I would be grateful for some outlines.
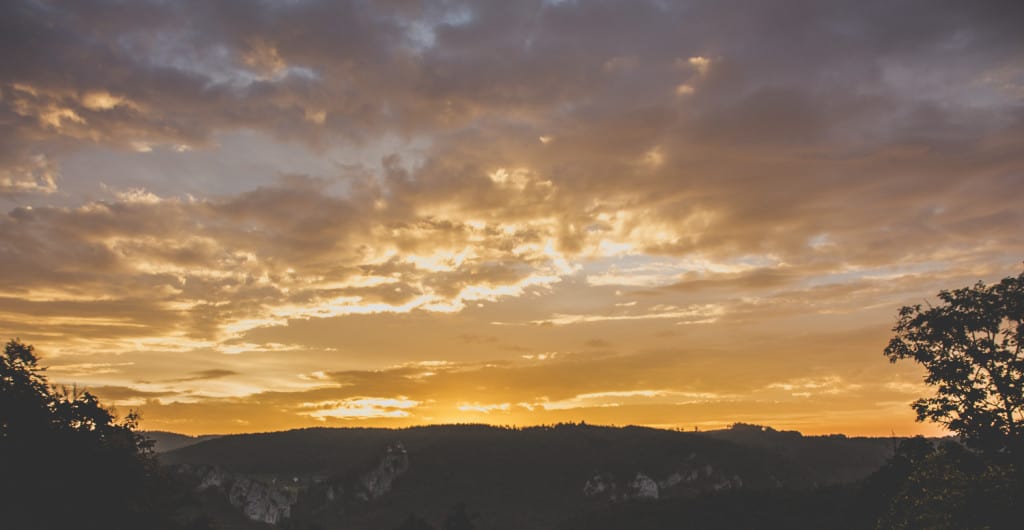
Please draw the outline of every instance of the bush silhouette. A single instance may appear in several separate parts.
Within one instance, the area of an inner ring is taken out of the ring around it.
[[[459,503],[452,508],[446,516],[442,530],[473,530],[476,528],[472,520],[476,518],[475,514],[470,514],[467,510],[465,503]]]
[[[411,513],[396,530],[435,530],[437,529],[424,519]]]

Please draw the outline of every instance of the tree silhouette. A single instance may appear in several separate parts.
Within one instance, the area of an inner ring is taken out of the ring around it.
[[[972,287],[940,292],[941,305],[924,307],[920,304],[901,308],[893,337],[884,352],[891,362],[909,358],[923,365],[927,371],[925,382],[936,387],[935,396],[920,399],[913,404],[919,421],[930,420],[940,423],[959,434],[972,446],[992,452],[1024,453],[1024,359],[1021,349],[1024,338],[1024,273],[1016,277],[1009,277],[992,286],[979,282]]]
[[[422,518],[411,513],[396,530],[437,530],[429,522]]]
[[[11,339],[6,345],[0,359],[0,520],[5,528],[46,530],[60,528],[97,529],[140,529],[202,528],[206,525],[200,516],[186,516],[180,509],[189,499],[188,492],[157,464],[150,442],[135,431],[138,418],[133,412],[119,423],[112,412],[102,407],[96,397],[89,393],[71,389],[50,387],[32,346]]]
[[[972,451],[957,443],[948,440],[935,446],[920,437],[903,441],[892,462],[873,476],[868,485],[874,494],[886,499],[887,508],[882,510],[876,527],[880,529],[989,530],[1019,528],[1018,506],[1021,500],[1020,482],[1011,466],[999,465],[981,453]]]
[[[10,341],[5,347],[4,354],[0,359],[0,440],[5,442],[9,439],[15,439],[19,436],[47,429],[49,420],[50,394],[41,369],[37,365],[37,361],[33,348],[16,341]]]
[[[910,358],[927,369],[925,382],[936,387],[935,395],[912,403],[919,421],[934,420],[959,434],[974,451],[949,441],[936,448],[922,439],[904,442],[891,464],[874,476],[876,484],[890,500],[878,523],[878,529],[1008,529],[1021,527],[1017,508],[1024,499],[1024,367],[1021,346],[1024,341],[1024,273],[989,286],[981,282],[966,288],[939,292],[940,305],[901,307],[893,337],[884,352],[892,362]]]
[[[475,514],[468,513],[465,503],[459,503],[452,508],[446,516],[444,521],[443,530],[474,530],[475,526],[473,522],[475,518]]]

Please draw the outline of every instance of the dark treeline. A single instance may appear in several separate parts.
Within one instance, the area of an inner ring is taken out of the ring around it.
[[[836,530],[928,529],[933,530],[1008,530],[1020,528],[1022,523],[1019,507],[1024,500],[1024,481],[1012,457],[1006,455],[994,457],[972,450],[953,440],[931,440],[918,437],[903,441],[887,464],[867,478],[851,483],[803,489],[752,489],[654,501],[636,501],[616,503],[567,519],[557,526],[558,530],[659,530],[674,529],[717,530],[758,529],[817,530],[824,528]],[[467,507],[460,504],[437,526],[413,513],[395,530],[442,530],[478,528],[466,515]],[[463,515],[454,519],[451,514]]]
[[[881,469],[866,479],[854,483],[807,489],[748,490],[721,494],[707,494],[687,499],[617,504],[571,519],[559,526],[559,530],[657,530],[673,528],[711,530],[722,529],[858,530],[917,529],[942,530],[1008,530],[1022,528],[1019,507],[1024,500],[1024,483],[1017,467],[1006,457],[991,458],[950,440],[938,442],[916,438],[903,441],[894,457]]]

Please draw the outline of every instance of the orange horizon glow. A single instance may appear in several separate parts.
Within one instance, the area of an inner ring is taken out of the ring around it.
[[[821,436],[840,435],[852,438],[901,438],[919,436],[938,438],[956,436],[940,426],[915,423],[905,429],[870,423],[844,430],[839,430],[827,426],[815,425],[809,429],[801,424],[780,427],[752,422],[715,423],[711,422],[700,425],[688,424],[613,424],[591,423],[584,420],[526,424],[510,423],[496,423],[485,421],[451,421],[441,421],[432,423],[386,424],[379,425],[372,423],[353,425],[338,424],[328,425],[302,425],[256,430],[247,430],[243,428],[231,428],[227,430],[211,431],[196,430],[184,431],[173,430],[173,425],[166,428],[159,428],[159,423],[149,427],[144,420],[139,430],[169,432],[195,437],[209,435],[220,436],[251,434],[258,434],[315,428],[379,428],[396,430],[437,426],[484,425],[497,428],[522,429],[537,427],[549,427],[559,424],[578,424],[583,423],[589,426],[614,428],[639,427],[697,433],[729,429],[734,423],[747,423],[771,428],[777,431],[795,431],[804,436]]]

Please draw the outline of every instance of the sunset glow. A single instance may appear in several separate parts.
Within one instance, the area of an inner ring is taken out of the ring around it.
[[[566,421],[704,430],[743,421],[813,434],[889,435],[942,434],[940,427],[916,422],[909,403],[927,393],[919,366],[889,363],[883,355],[899,306],[934,300],[935,292],[1020,274],[1024,252],[1024,47],[1020,21],[974,2],[924,4],[909,2],[753,2],[741,11],[718,2],[550,1],[186,2],[5,2],[0,10],[4,57],[0,82],[0,336],[35,345],[52,382],[84,386],[120,412],[142,411],[142,428],[192,434],[266,431],[315,426],[401,426],[464,422],[529,426]]]

